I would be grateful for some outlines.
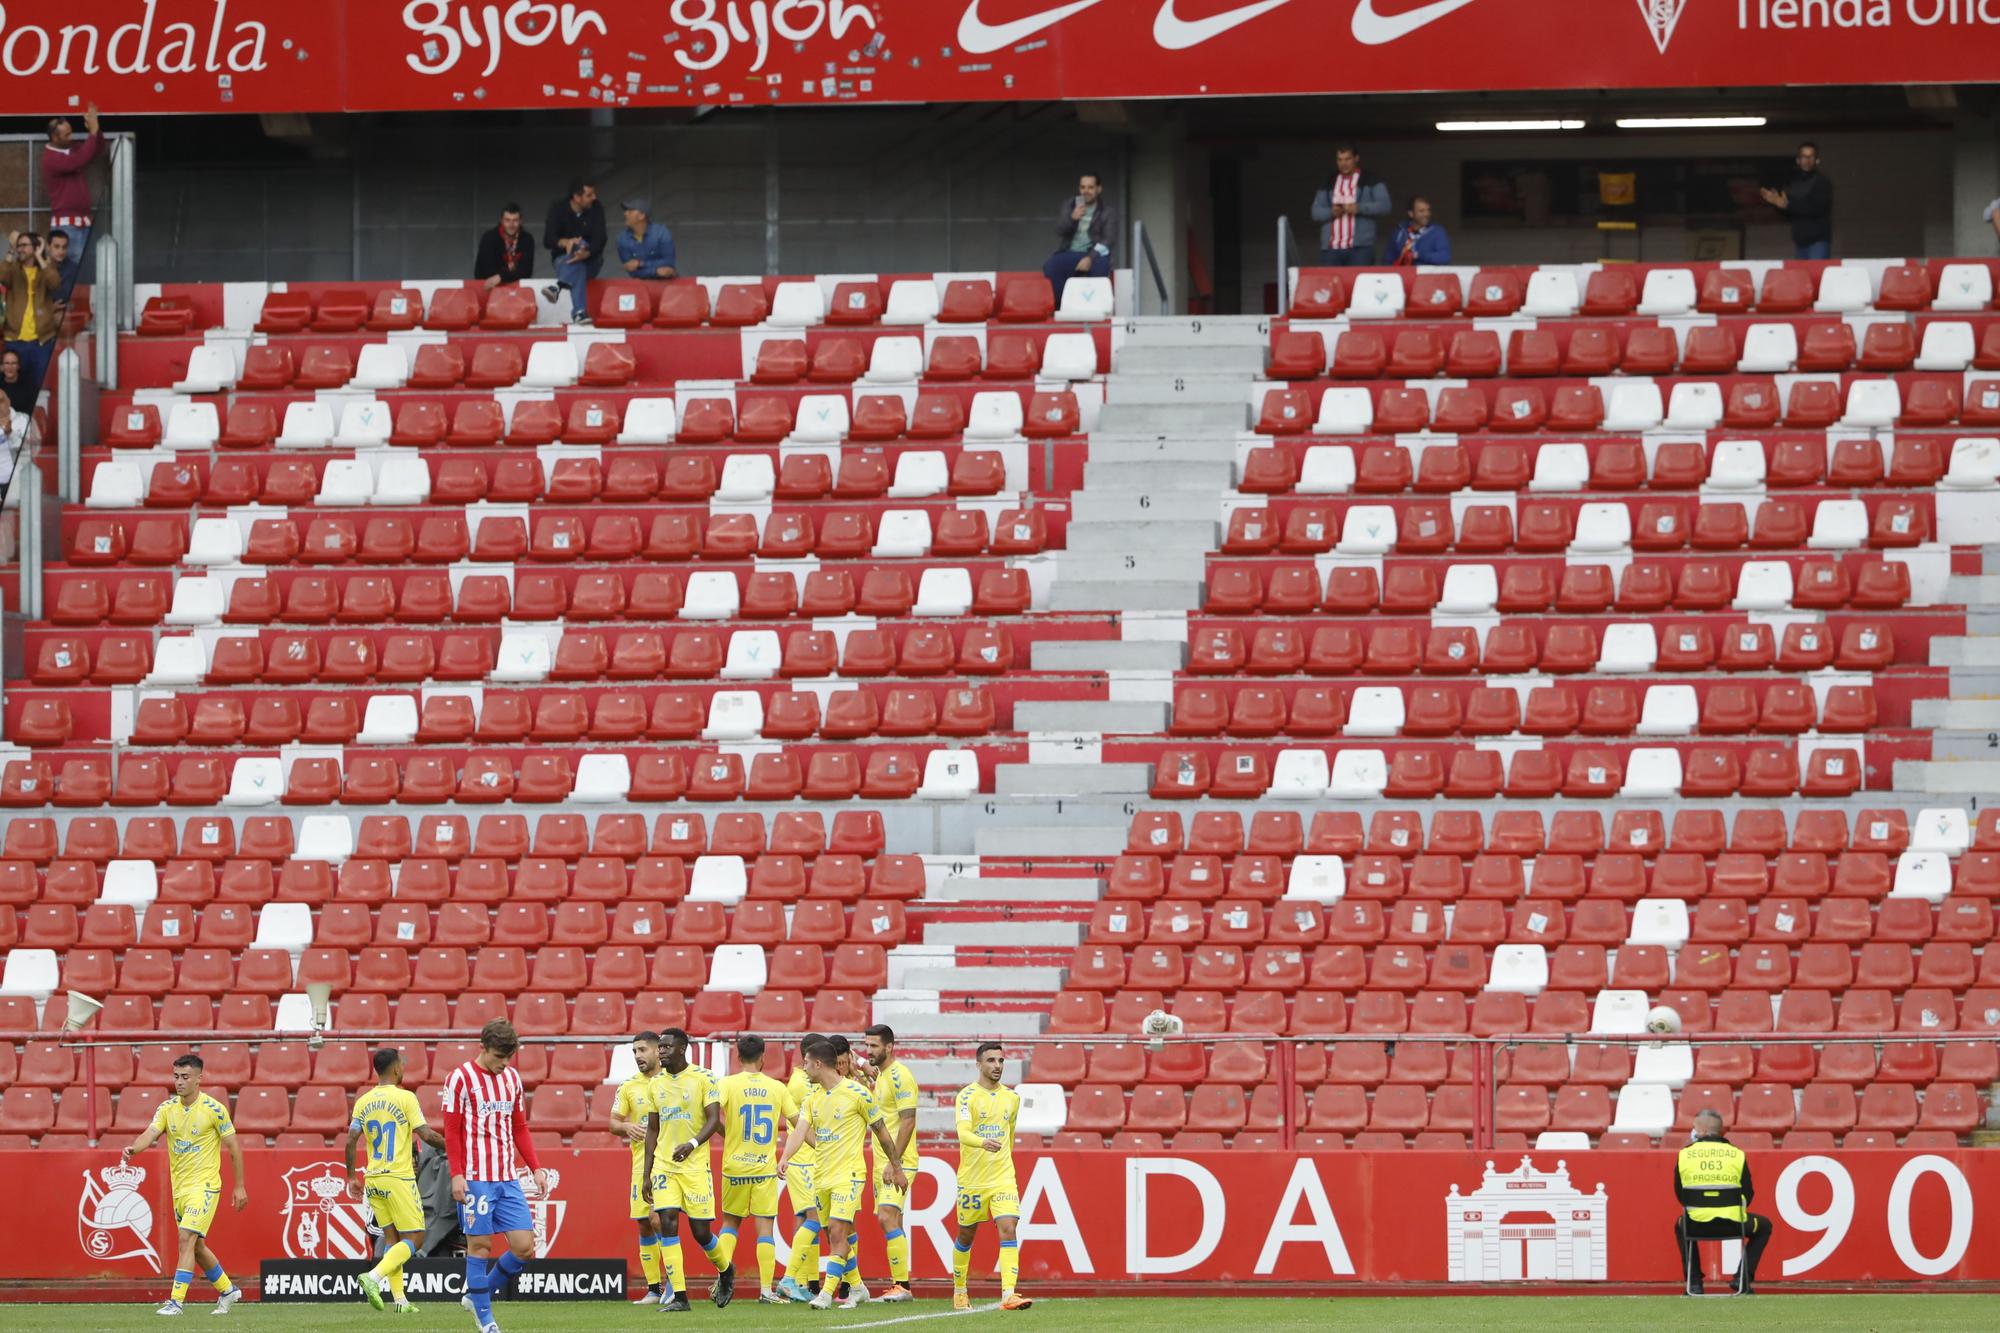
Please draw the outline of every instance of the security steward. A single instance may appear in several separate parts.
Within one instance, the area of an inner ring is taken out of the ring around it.
[[[1703,1281],[1697,1241],[1741,1239],[1745,1247],[1735,1287],[1740,1295],[1753,1295],[1757,1265],[1773,1234],[1769,1218],[1747,1212],[1755,1191],[1745,1153],[1726,1139],[1721,1115],[1710,1108],[1696,1114],[1693,1140],[1676,1155],[1675,1193],[1684,1210],[1674,1227],[1689,1295],[1703,1294]]]

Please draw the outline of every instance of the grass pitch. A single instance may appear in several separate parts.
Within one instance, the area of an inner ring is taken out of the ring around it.
[[[595,1330],[772,1328],[794,1323],[807,1328],[866,1329],[972,1320],[980,1325],[1053,1329],[1129,1329],[1137,1320],[1168,1319],[1179,1329],[1328,1330],[1339,1326],[1377,1333],[1433,1333],[1441,1327],[1533,1333],[1554,1329],[1737,1333],[1785,1330],[1852,1330],[1862,1333],[1984,1333],[2000,1327],[2000,1296],[1964,1294],[1898,1295],[1768,1295],[1745,1300],[1666,1297],[1536,1296],[1299,1299],[1146,1297],[1081,1300],[1038,1300],[1033,1310],[1004,1316],[989,1299],[960,1315],[939,1299],[821,1313],[798,1307],[766,1307],[740,1300],[724,1312],[698,1302],[689,1315],[672,1316],[612,1303],[502,1302],[496,1311],[505,1333],[591,1333]],[[240,1305],[224,1327],[242,1333],[423,1333],[431,1329],[463,1333],[473,1322],[455,1303],[436,1302],[407,1317],[377,1314],[364,1305]],[[12,1333],[72,1333],[159,1328],[153,1305],[13,1305],[0,1305],[0,1326]],[[189,1304],[187,1317],[206,1320],[212,1305],[204,1301]]]

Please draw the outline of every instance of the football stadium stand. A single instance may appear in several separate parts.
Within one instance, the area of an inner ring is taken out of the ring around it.
[[[171,1048],[100,1049],[89,1094],[60,1032],[72,990],[104,1000],[103,1031],[193,1033],[244,1134],[316,1146],[342,1130],[366,1048],[309,1044],[308,985],[331,987],[333,1030],[411,1032],[408,1082],[434,1115],[441,1076],[486,1018],[595,1043],[524,1048],[534,1125],[566,1137],[604,1120],[618,1038],[640,1027],[779,1034],[893,1023],[927,1090],[923,1131],[947,1128],[943,1055],[990,1036],[1098,1038],[1022,1048],[1048,1143],[1509,1147],[1557,1131],[1650,1145],[1717,1106],[1741,1145],[1954,1144],[1986,1122],[2000,1047],[1939,1039],[2000,1030],[2000,813],[1970,799],[1994,785],[1991,641],[1974,639],[2000,491],[2000,336],[1992,260],[1298,271],[1280,318],[1135,319],[1109,279],[1072,280],[1058,309],[1041,274],[836,275],[595,284],[592,328],[558,328],[530,290],[441,282],[147,287],[99,418],[6,708],[0,783],[0,1147],[134,1133],[153,1110]],[[1663,1005],[1687,1032],[1871,1038],[1867,1044],[1622,1045]],[[1148,1049],[1141,1026],[1159,1010],[1208,1040]],[[1492,1059],[1403,1035],[1519,1036]],[[1298,1045],[1275,1083],[1273,1036],[1337,1038]]]

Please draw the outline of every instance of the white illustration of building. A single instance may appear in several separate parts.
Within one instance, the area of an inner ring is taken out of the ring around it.
[[[1456,1184],[1451,1185],[1446,1204],[1448,1275],[1451,1282],[1484,1282],[1518,1280],[1603,1281],[1607,1276],[1608,1199],[1601,1181],[1593,1194],[1583,1194],[1571,1182],[1565,1161],[1559,1161],[1554,1172],[1540,1173],[1524,1155],[1517,1170],[1502,1174],[1489,1159],[1477,1190],[1462,1196]]]

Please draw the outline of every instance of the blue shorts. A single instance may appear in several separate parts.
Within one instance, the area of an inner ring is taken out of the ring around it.
[[[492,1182],[467,1181],[467,1201],[459,1207],[462,1231],[468,1236],[480,1236],[517,1231],[532,1231],[535,1223],[519,1181]]]

